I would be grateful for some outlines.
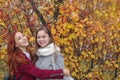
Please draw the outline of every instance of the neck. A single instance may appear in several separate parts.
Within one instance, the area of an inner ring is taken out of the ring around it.
[[[18,48],[25,52],[26,51],[26,47],[22,48],[24,47],[20,47]]]

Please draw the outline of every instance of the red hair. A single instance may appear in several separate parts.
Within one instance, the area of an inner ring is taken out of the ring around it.
[[[18,64],[26,64],[27,62],[23,54],[21,53],[23,53],[22,50],[21,50],[17,47],[16,46],[15,40],[15,36],[17,32],[14,32],[10,34],[8,39],[7,50],[8,56],[8,60],[9,72],[11,80],[13,79],[14,73],[16,71],[17,71]],[[18,53],[20,55],[18,58]],[[17,64],[16,65],[16,63],[17,63]]]

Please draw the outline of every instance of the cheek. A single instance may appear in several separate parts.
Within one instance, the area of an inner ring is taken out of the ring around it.
[[[37,39],[37,44],[39,44],[39,39]]]
[[[37,39],[37,44],[39,41],[39,39]]]
[[[15,42],[17,47],[21,45],[22,44],[18,41]]]
[[[21,40],[17,40],[16,43],[17,44],[22,45],[20,44],[24,44],[21,42],[23,42],[22,38]]]
[[[50,44],[52,42],[50,38],[49,37],[48,41]]]
[[[46,41],[45,41],[47,45],[52,42],[51,41],[50,39],[46,39]]]

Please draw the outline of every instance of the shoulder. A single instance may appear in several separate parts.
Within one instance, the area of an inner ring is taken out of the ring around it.
[[[24,53],[23,52],[19,52],[16,56],[16,58],[15,62],[17,62],[19,64],[31,64],[32,61],[28,59]]]
[[[56,54],[59,56],[63,56],[63,55],[60,51],[56,51]]]
[[[55,59],[59,59],[62,60],[64,58],[62,53],[60,51],[54,54]]]
[[[19,52],[16,56],[17,58],[21,58],[25,57],[25,54],[23,52]]]

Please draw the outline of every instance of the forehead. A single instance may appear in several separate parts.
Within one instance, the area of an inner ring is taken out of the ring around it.
[[[17,32],[15,35],[15,39],[16,38],[22,35],[22,33],[21,32]]]
[[[40,30],[39,32],[38,30],[38,36],[41,35],[46,35],[47,34],[44,30]]]

